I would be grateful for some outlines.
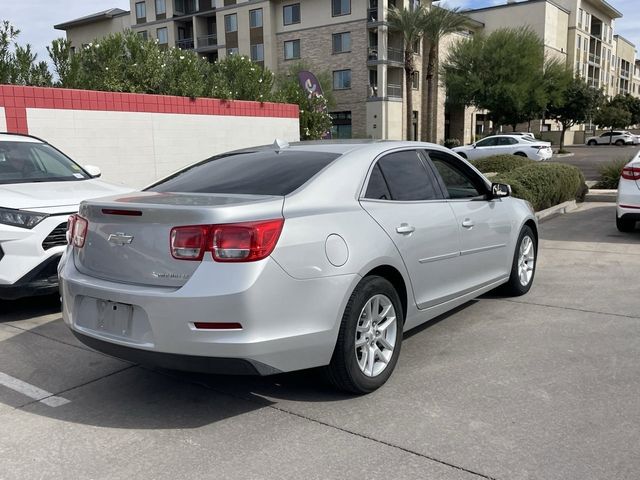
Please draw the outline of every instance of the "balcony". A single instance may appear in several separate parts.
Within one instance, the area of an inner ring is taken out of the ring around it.
[[[387,59],[392,62],[404,63],[404,49],[392,48],[391,47],[387,49]]]
[[[197,39],[197,44],[198,48],[204,48],[208,47],[217,46],[217,34],[212,34],[204,36],[199,36]]]
[[[367,11],[367,22],[370,23],[375,23],[379,21],[379,17],[378,8],[376,7],[374,8],[368,8]]]
[[[602,56],[591,53],[589,55],[589,62],[599,65],[600,65],[601,59],[601,57]]]
[[[387,97],[396,98],[403,98],[403,89],[402,85],[389,83],[388,85],[387,83]]]
[[[628,80],[630,79],[630,70],[621,70],[620,75],[621,78]]]
[[[190,50],[194,49],[194,39],[192,38],[184,38],[186,39],[181,39],[176,41],[176,47],[185,50]]]

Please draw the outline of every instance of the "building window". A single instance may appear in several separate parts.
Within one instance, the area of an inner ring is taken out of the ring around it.
[[[332,38],[333,50],[333,54],[351,52],[351,36],[350,32],[341,33],[333,34]]]
[[[164,0],[155,0],[155,5],[156,15],[159,15],[166,14],[166,1]]]
[[[339,70],[333,72],[333,89],[338,90],[351,89],[351,70],[349,69],[347,70]]]
[[[226,52],[227,54],[227,56],[238,55],[239,53],[239,49],[236,47],[230,47],[232,48],[227,48]]]
[[[332,138],[337,139],[352,139],[352,115],[350,111],[346,111],[344,112],[335,112],[330,114],[332,119],[332,126],[331,128]]]
[[[254,10],[250,10],[249,14],[250,20],[250,28],[256,28],[263,27],[263,13],[262,9],[256,9]]]
[[[283,21],[284,25],[288,25],[300,23],[301,20],[300,15],[300,4],[287,5],[283,7]]]
[[[582,28],[583,22],[583,9],[579,9],[578,18],[578,28]]]
[[[139,37],[146,41],[147,39],[148,41],[148,33],[145,29],[145,31],[141,31],[137,32]]]
[[[412,87],[414,90],[418,90],[420,87],[420,73],[419,71],[415,71],[412,75]]]
[[[135,4],[136,18],[139,21],[145,21],[146,19],[146,3],[144,2],[139,2]]]
[[[338,16],[349,15],[351,12],[351,0],[332,0],[332,16]]]
[[[254,45],[251,45],[250,49],[251,59],[255,62],[260,62],[264,61],[264,44],[258,44]]]
[[[225,32],[228,33],[237,32],[237,14],[232,14],[228,15],[225,15],[224,19],[225,23]]]
[[[297,40],[285,41],[284,44],[284,60],[300,59],[300,41],[298,38]]]
[[[578,53],[580,53],[582,46],[581,40],[582,40],[581,36],[579,35],[577,35],[577,47]]]
[[[168,31],[167,27],[162,27],[164,28],[158,28],[156,32],[158,41],[159,44],[164,45],[168,44]]]

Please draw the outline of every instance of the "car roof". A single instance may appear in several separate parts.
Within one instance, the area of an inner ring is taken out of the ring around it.
[[[27,135],[10,133],[4,132],[0,132],[0,142],[6,142],[10,141],[13,142],[36,143],[46,143],[42,141],[42,140],[32,136]]]

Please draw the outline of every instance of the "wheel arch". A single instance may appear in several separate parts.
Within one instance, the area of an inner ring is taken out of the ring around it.
[[[526,226],[530,227],[533,232],[535,236],[535,241],[536,253],[538,249],[539,237],[539,233],[537,223],[532,219],[531,218],[524,222],[523,227]]]
[[[404,278],[400,271],[399,271],[394,267],[390,265],[381,265],[372,269],[365,274],[364,277],[369,276],[378,276],[384,278],[392,284],[400,298],[403,311],[403,320],[406,320],[407,316],[408,300],[408,294],[409,292]]]

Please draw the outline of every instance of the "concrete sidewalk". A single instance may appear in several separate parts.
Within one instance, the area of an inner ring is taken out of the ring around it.
[[[62,325],[55,303],[29,302],[0,306],[0,372],[65,398],[70,402],[55,408],[0,386],[0,479],[46,478],[141,479],[301,479],[389,478],[394,479],[637,479],[640,466],[640,302],[638,295],[640,272],[640,234],[619,234],[615,228],[613,204],[588,203],[571,213],[543,222],[537,276],[531,293],[515,299],[488,295],[407,334],[396,373],[384,388],[368,396],[352,397],[336,393],[324,386],[312,371],[266,378],[208,376],[152,371],[115,360],[80,346]]]

